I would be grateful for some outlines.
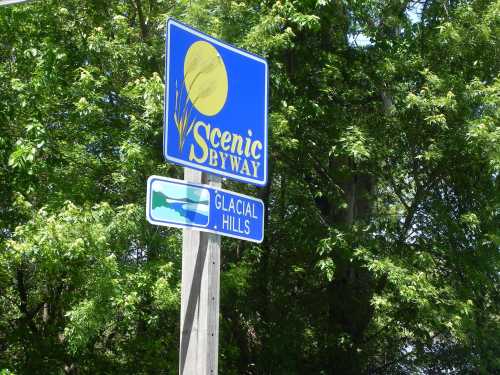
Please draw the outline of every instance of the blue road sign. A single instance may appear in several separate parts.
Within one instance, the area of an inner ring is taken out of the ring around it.
[[[147,193],[146,216],[149,222],[156,225],[169,226],[180,228],[190,228],[255,242],[263,242],[264,206],[262,200],[207,185],[196,184],[180,180],[157,176],[150,176],[147,183]]]
[[[268,137],[267,116],[268,94],[268,67],[265,59],[227,44],[170,18],[167,23],[166,48],[166,77],[164,109],[164,155],[167,160],[178,164],[245,182],[263,186],[267,183],[267,159]]]

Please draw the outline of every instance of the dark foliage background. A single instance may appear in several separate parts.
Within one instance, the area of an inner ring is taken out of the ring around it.
[[[178,230],[150,226],[145,219],[145,180],[152,174],[181,178],[182,170],[161,160],[162,128],[164,25],[170,15],[240,47],[268,58],[270,69],[270,184],[262,189],[227,181],[224,187],[263,198],[267,208],[264,244],[258,245],[224,238],[222,251],[220,369],[221,374],[395,374],[428,373],[492,374],[500,372],[499,262],[500,258],[500,83],[499,68],[500,2],[496,0],[317,0],[289,1],[40,0],[0,9],[0,374],[173,374],[177,373],[181,234]]]

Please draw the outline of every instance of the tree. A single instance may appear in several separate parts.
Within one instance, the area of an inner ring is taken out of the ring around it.
[[[180,231],[150,226],[144,219],[145,181],[150,174],[181,177],[181,169],[164,162],[161,157],[163,96],[164,24],[171,16],[268,59],[270,71],[270,184],[263,189],[228,181],[226,188],[261,197],[266,205],[265,241],[259,246],[232,239],[223,239],[220,367],[222,374],[280,374],[493,373],[499,371],[499,314],[500,208],[499,47],[500,4],[496,1],[280,1],[274,2],[113,0],[88,2],[49,0],[0,9],[0,180],[0,370],[22,374],[74,373],[175,373],[177,368],[180,261]]]

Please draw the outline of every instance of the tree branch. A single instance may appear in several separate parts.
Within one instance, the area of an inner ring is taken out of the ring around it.
[[[141,0],[133,0],[134,4],[136,8],[138,15],[141,33],[142,40],[146,39],[148,31],[147,32],[147,27],[142,9],[142,5]]]
[[[16,275],[17,287],[20,299],[20,303],[19,308],[23,315],[24,319],[29,327],[33,333],[37,333],[38,330],[32,319],[33,317],[39,310],[43,305],[41,302],[34,310],[30,311],[28,309],[28,296],[24,281],[24,274],[21,268],[17,268]]]

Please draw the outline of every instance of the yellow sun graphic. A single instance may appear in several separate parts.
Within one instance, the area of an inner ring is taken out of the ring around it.
[[[184,62],[184,80],[188,96],[193,106],[201,113],[207,116],[214,116],[222,109],[227,99],[228,87],[228,79],[226,69],[222,58],[215,48],[209,43],[205,41],[197,41],[191,45],[186,54]]]

